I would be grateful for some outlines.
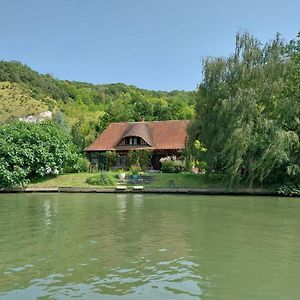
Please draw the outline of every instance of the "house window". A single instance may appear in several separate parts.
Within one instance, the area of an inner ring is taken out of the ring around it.
[[[126,139],[126,145],[134,146],[136,145],[140,145],[141,143],[141,139],[138,137],[130,137]]]
[[[130,137],[130,141],[129,144],[132,145],[137,145],[137,138],[136,137],[132,137],[131,139]]]

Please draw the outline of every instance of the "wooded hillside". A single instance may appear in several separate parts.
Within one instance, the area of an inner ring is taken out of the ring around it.
[[[161,91],[151,91],[120,83],[112,84],[94,85],[88,83],[54,79],[50,74],[41,74],[18,62],[10,62],[0,61],[0,124],[31,115],[35,115],[48,110],[53,113],[53,119],[66,128],[71,132],[75,143],[81,148],[89,144],[111,121],[139,121],[143,118],[149,120],[188,119],[193,118],[196,92],[176,91],[169,92]]]

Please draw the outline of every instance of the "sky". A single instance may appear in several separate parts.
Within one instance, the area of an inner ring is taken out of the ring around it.
[[[234,50],[235,36],[238,31],[248,30],[264,43],[270,41],[278,31],[287,42],[295,37],[300,30],[300,0],[294,0],[158,0],[0,0],[0,60],[16,60],[26,64],[38,72],[50,74],[59,79],[74,80],[100,84],[121,82],[135,85],[141,88],[156,90],[194,90],[201,81],[202,75],[202,59],[208,56],[229,56]]]

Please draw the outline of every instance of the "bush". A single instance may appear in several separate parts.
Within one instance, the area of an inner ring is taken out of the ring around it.
[[[142,149],[140,150],[130,150],[128,153],[128,157],[130,166],[139,166],[141,170],[145,171],[149,169],[149,167],[152,155],[152,150]]]
[[[63,168],[62,173],[78,173],[90,171],[89,170],[90,163],[88,159],[83,157],[79,157],[77,161],[73,164],[67,166]]]
[[[76,149],[69,136],[64,132],[55,124],[51,122],[35,123],[13,122],[15,123],[5,124],[0,126],[0,187],[9,187],[17,185],[25,185],[33,178],[45,176],[50,168],[60,170],[69,165],[74,165],[78,160],[78,156]]]
[[[99,174],[94,176],[89,177],[85,182],[91,185],[106,186],[111,186],[115,185],[116,181],[117,181],[116,176],[114,173],[110,172],[103,172]]]
[[[288,196],[299,196],[300,194],[300,184],[287,183],[280,186],[275,187],[275,191],[280,194]]]
[[[183,171],[184,167],[183,162],[180,160],[166,160],[161,162],[162,164],[161,171],[164,173],[178,173]]]
[[[168,160],[170,161],[166,161],[162,162],[161,172],[162,171],[164,173],[173,173],[175,172],[175,168],[174,161]]]
[[[108,169],[111,170],[112,168],[112,167],[116,166],[117,162],[118,162],[118,158],[120,157],[118,153],[115,151],[107,151],[105,154],[108,166]]]

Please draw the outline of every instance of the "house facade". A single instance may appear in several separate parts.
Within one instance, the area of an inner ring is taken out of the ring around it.
[[[125,167],[127,162],[127,155],[130,150],[147,149],[152,151],[151,165],[150,167],[155,170],[159,170],[161,166],[160,161],[161,157],[172,156],[180,157],[185,147],[187,136],[187,129],[190,121],[186,120],[171,120],[167,121],[157,121],[127,122],[111,123],[85,151],[90,161],[101,168],[105,168],[105,151],[116,151],[120,156],[118,166]]]

